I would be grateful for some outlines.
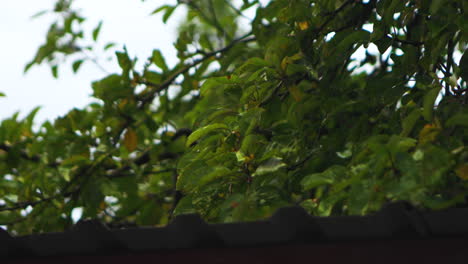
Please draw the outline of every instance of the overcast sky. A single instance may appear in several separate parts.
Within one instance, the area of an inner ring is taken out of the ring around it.
[[[33,58],[38,47],[44,43],[47,30],[53,20],[53,15],[48,15],[32,20],[31,16],[42,10],[52,8],[56,0],[38,0],[32,1],[17,0],[3,2],[0,11],[0,92],[6,93],[6,97],[0,97],[0,120],[10,117],[15,111],[20,111],[20,118],[37,106],[42,106],[36,118],[36,122],[41,123],[47,119],[52,120],[59,116],[66,114],[73,107],[81,108],[93,101],[90,96],[92,92],[90,84],[94,80],[103,78],[106,74],[92,63],[84,63],[76,75],[72,73],[70,65],[71,61],[62,66],[59,72],[59,79],[54,79],[51,74],[48,65],[34,66],[27,74],[23,73],[24,66]],[[150,56],[153,48],[159,48],[167,58],[169,64],[173,65],[176,61],[175,51],[172,45],[176,38],[176,28],[183,16],[183,10],[178,10],[165,26],[161,21],[161,16],[149,16],[154,9],[166,3],[173,3],[177,0],[138,1],[132,0],[101,0],[97,1],[81,0],[74,0],[74,7],[81,9],[82,15],[88,19],[84,25],[90,32],[102,18],[104,22],[99,38],[99,43],[104,44],[108,42],[117,43],[116,49],[121,49],[125,43],[131,56],[135,56],[143,60]],[[107,61],[104,56],[100,63],[109,72],[118,71],[115,60]]]

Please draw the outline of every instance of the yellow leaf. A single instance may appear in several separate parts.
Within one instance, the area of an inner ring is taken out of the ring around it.
[[[119,109],[122,110],[126,107],[125,106],[129,103],[129,100],[128,99],[124,99],[120,101],[118,105]]]
[[[302,52],[299,52],[295,54],[290,57],[290,58],[293,62],[299,60],[303,58],[304,56]]]
[[[293,96],[294,100],[298,102],[302,100],[303,96],[304,96],[302,92],[297,86],[298,85],[290,85],[288,89],[291,95]]]
[[[464,180],[468,180],[468,164],[466,163],[457,167],[455,171],[458,177],[459,177]]]
[[[290,56],[285,56],[282,60],[281,64],[281,68],[284,70],[286,70],[286,67],[290,64],[294,63],[294,62],[303,58],[303,54],[300,52]]]
[[[284,57],[281,63],[281,69],[284,70],[286,69],[287,65],[291,63],[291,61],[290,57],[286,56],[287,57]]]
[[[435,124],[426,124],[423,128],[419,133],[419,143],[422,144],[433,142],[441,131],[441,128]]]
[[[101,201],[101,202],[99,206],[100,209],[103,210],[107,208],[107,205],[105,201]]]
[[[129,128],[128,128],[124,136],[124,145],[127,149],[129,152],[133,152],[136,148],[138,143],[138,138],[136,133],[133,129]]]
[[[26,129],[23,129],[21,134],[23,134],[21,135],[28,138],[32,136],[31,132],[30,131],[30,130],[25,128]]]
[[[309,27],[309,22],[307,21],[301,21],[303,22],[298,22],[299,28],[302,30],[307,30]]]

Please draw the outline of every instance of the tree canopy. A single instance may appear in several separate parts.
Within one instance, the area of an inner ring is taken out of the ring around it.
[[[174,5],[163,5],[151,13],[162,13],[163,23],[169,19],[176,8],[187,8],[186,19],[180,27],[175,45],[179,62],[173,68],[166,64],[163,51],[155,50],[144,59],[144,67],[136,67],[136,59],[123,48],[114,54],[122,70],[92,83],[93,96],[100,101],[81,109],[74,109],[56,120],[33,127],[36,110],[23,119],[15,115],[0,123],[0,223],[16,234],[61,231],[73,225],[72,210],[82,208],[84,218],[96,218],[112,227],[135,225],[163,226],[177,214],[198,213],[208,222],[250,221],[266,218],[279,208],[290,205],[300,205],[313,215],[362,215],[374,212],[387,202],[405,200],[420,208],[432,210],[465,205],[468,192],[468,124],[467,90],[468,72],[466,1],[460,0],[258,0],[229,1],[225,0],[180,0]],[[58,0],[52,12],[57,15],[57,21],[51,25],[45,42],[25,69],[44,63],[50,64],[53,76],[58,76],[58,67],[69,66],[76,72],[84,62],[75,55],[97,48],[97,44],[82,44],[85,36],[98,39],[101,23],[91,32],[83,31],[80,26],[86,18],[72,7],[72,0]],[[248,26],[241,26],[240,20],[248,21]],[[253,10],[253,19],[244,14]]]

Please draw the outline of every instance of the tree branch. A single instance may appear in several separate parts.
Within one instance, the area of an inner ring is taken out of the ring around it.
[[[450,72],[454,63],[453,58],[453,54],[455,46],[455,44],[452,38],[450,38],[448,42],[447,49],[448,47],[447,54],[447,62],[445,76],[448,80],[451,76],[451,74]],[[449,85],[446,80],[445,90],[445,94],[448,95],[450,94],[450,85]]]
[[[227,33],[219,22],[216,16],[215,9],[214,11],[213,5],[211,0],[209,0],[208,5],[209,3],[209,8],[212,13],[213,19],[211,19],[203,12],[202,11],[200,7],[196,5],[193,1],[190,1],[186,4],[190,7],[198,11],[198,12],[202,18],[215,27],[217,31],[225,36],[227,36],[229,40],[233,38],[227,34]]]
[[[20,157],[26,160],[28,160],[34,162],[38,162],[40,161],[40,157],[38,155],[30,156],[26,151],[22,150],[20,150],[19,155],[20,153]],[[0,150],[2,150],[6,152],[10,152],[12,150],[13,146],[9,144],[3,143],[1,144],[0,145]]]
[[[191,63],[181,68],[169,76],[165,81],[160,84],[156,84],[151,82],[145,81],[138,82],[152,88],[149,92],[141,93],[137,95],[137,99],[142,102],[141,109],[145,105],[153,101],[157,94],[162,91],[166,89],[174,82],[176,78],[183,74],[187,72],[192,68],[209,59],[212,57],[225,52],[229,50],[239,43],[245,43],[250,42],[255,40],[255,37],[250,37],[252,33],[249,33],[239,38],[234,40],[228,45],[218,50],[212,52],[206,53],[206,55],[199,59],[195,60]]]
[[[317,30],[318,34],[319,33],[337,16],[338,12],[339,13],[348,5],[354,2],[354,0],[349,0],[344,3],[337,9],[328,14],[328,18],[326,20]]]
[[[41,161],[42,157],[39,155],[31,155],[26,152],[27,151],[20,149],[22,150],[19,150],[20,157],[26,160],[33,162],[38,163]],[[2,150],[6,152],[10,152],[12,150],[13,146],[9,144],[3,143],[1,144],[0,145],[0,150]],[[60,164],[60,162],[54,161],[46,164],[45,165],[51,168],[57,168]]]
[[[35,201],[28,201],[15,203],[9,207],[5,205],[0,206],[0,212],[5,211],[12,211],[20,209],[24,209],[28,207],[28,206],[32,206],[32,207],[38,204],[51,201],[60,197],[68,197],[75,193],[75,191],[71,191],[63,194],[59,194],[49,197],[45,198]]]
[[[250,18],[243,14],[241,10],[237,9],[231,2],[230,0],[224,0],[225,3],[232,9],[240,16],[246,19],[250,20]]]
[[[400,39],[396,37],[392,37],[391,39],[396,42],[398,42],[404,44],[412,45],[418,47],[424,45],[424,42],[415,41],[407,40]]]

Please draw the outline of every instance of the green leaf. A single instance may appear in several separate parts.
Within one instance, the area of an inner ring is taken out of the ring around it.
[[[433,210],[439,210],[456,207],[457,204],[464,204],[466,201],[466,195],[463,193],[456,195],[452,198],[448,200],[441,197],[426,197],[428,198],[424,200],[424,205]]]
[[[33,61],[29,62],[29,63],[25,65],[23,72],[25,73],[29,71],[30,68],[35,64],[37,63],[34,61]]]
[[[385,8],[383,16],[384,21],[389,25],[391,25],[393,20],[393,15],[398,12],[400,11],[400,9],[404,7],[404,1],[398,0],[391,0],[390,4]],[[390,0],[389,0],[385,2],[389,2]]]
[[[434,14],[438,12],[439,9],[443,6],[446,1],[447,0],[432,0],[431,2],[430,9],[430,13]]]
[[[174,211],[174,216],[184,214],[192,214],[197,213],[197,212],[193,204],[192,196],[191,195],[187,195],[182,198],[177,205],[177,206]]]
[[[439,94],[441,89],[440,87],[436,87],[427,92],[428,93],[424,96],[423,103],[423,111],[422,113],[426,121],[431,122],[432,122],[433,114],[434,107],[435,101]]]
[[[168,66],[167,66],[164,58],[162,54],[159,50],[155,49],[152,54],[151,61],[162,70],[165,71],[169,70],[168,69]]]
[[[349,194],[345,192],[341,192],[330,196],[326,196],[325,198],[321,200],[317,209],[317,214],[320,216],[330,216],[334,207],[335,207],[337,203],[345,199]]]
[[[124,52],[116,52],[116,54],[118,61],[119,65],[123,72],[124,77],[125,76],[129,73],[133,66],[131,59],[130,59],[126,48],[124,46]]]
[[[103,49],[106,51],[107,50],[115,46],[117,44],[113,43],[107,43],[104,47]]]
[[[75,74],[79,69],[83,62],[83,60],[79,60],[75,61],[72,65],[72,69]]]
[[[40,106],[36,107],[25,117],[25,123],[28,129],[30,129],[32,128],[34,119],[38,112],[41,108]]]
[[[6,211],[0,211],[0,225],[4,225],[15,222],[17,220],[17,216],[14,212]]]
[[[172,6],[169,5],[164,5],[156,9],[150,14],[153,14],[151,15],[156,14]]]
[[[97,41],[99,34],[100,33],[103,22],[101,21],[100,21],[97,27],[93,30],[92,35],[93,40],[96,41]]]
[[[197,184],[199,188],[200,187],[205,185],[217,179],[233,174],[233,172],[229,169],[225,167],[217,166],[218,167],[214,167],[212,171],[209,173],[202,176]]]
[[[181,170],[179,175],[177,179],[176,188],[184,192],[190,192],[219,177],[227,174],[232,173],[228,169],[220,166],[218,167],[214,167],[210,166],[205,162],[201,160],[196,160],[189,165]]]
[[[163,19],[162,19],[164,23],[166,23],[177,7],[177,5],[175,6],[169,6],[167,7],[164,15],[163,14]]]
[[[211,124],[204,127],[198,129],[192,133],[190,135],[187,139],[186,146],[188,147],[190,146],[196,141],[208,134],[217,130],[224,129],[224,130],[228,130],[229,129],[225,124],[219,123],[214,123],[216,124]]]
[[[51,67],[51,71],[54,78],[57,79],[58,77],[58,65],[54,65],[52,66]]]
[[[338,179],[344,177],[347,173],[347,171],[345,167],[337,165],[334,165],[321,173],[314,173],[306,176],[302,179],[301,184],[302,188],[306,191],[322,185],[332,184]]]
[[[264,145],[265,141],[264,136],[257,134],[247,134],[242,141],[241,147],[240,149],[242,153],[244,153],[249,156],[253,154],[255,159],[255,155],[257,155],[258,150]]]
[[[161,206],[157,203],[147,203],[139,210],[139,214],[137,215],[137,219],[136,221],[138,225],[146,226],[150,226],[158,223],[159,220],[162,216],[163,215]]]
[[[351,47],[354,50],[358,48],[362,44],[369,43],[371,34],[365,30],[358,30],[348,34],[340,41],[338,45],[334,48],[333,55],[327,58],[328,59],[332,67],[340,63],[344,62],[343,59],[349,55],[347,54],[351,51]]]
[[[370,41],[374,42],[384,37],[385,36],[385,32],[386,26],[382,21],[379,21],[375,23],[373,27],[373,32],[372,32],[370,37]]]
[[[5,93],[1,92],[0,93],[0,97],[5,97],[7,95]]]
[[[466,50],[460,60],[459,66],[460,70],[460,76],[464,81],[468,82],[468,53]]]
[[[268,67],[270,66],[270,63],[267,61],[258,57],[252,57],[254,58],[250,58],[239,67],[236,71],[237,72],[242,73],[240,72],[251,71],[257,71],[259,68]]]
[[[126,97],[132,94],[132,90],[131,87],[127,86],[120,75],[112,74],[103,79],[99,81],[94,82],[92,85],[94,92],[93,96],[100,99],[104,101],[112,101],[121,98]]]
[[[162,80],[163,77],[162,74],[152,71],[145,71],[144,75],[142,76],[149,82],[155,84],[159,84]]]
[[[104,200],[104,196],[101,190],[101,180],[97,178],[94,178],[82,187],[80,194],[82,199],[85,206],[85,208],[84,212],[86,216],[91,217],[95,217],[100,207],[100,203]]]
[[[286,165],[282,160],[281,158],[277,157],[272,157],[264,162],[259,166],[257,168],[254,175],[257,176],[275,172],[281,169],[282,168],[286,167]]]
[[[89,163],[90,162],[89,157],[88,157],[85,155],[73,155],[62,161],[61,165],[65,167],[72,167],[78,165],[84,165]]]
[[[213,50],[213,44],[211,40],[210,40],[208,35],[207,34],[203,34],[200,38],[200,44],[203,49],[209,50]]]
[[[447,127],[462,126],[468,127],[468,114],[464,114],[463,113],[459,114],[456,114],[448,119],[446,123],[446,125]]]
[[[420,118],[422,114],[420,109],[414,109],[402,122],[402,131],[400,135],[404,137],[407,137],[412,131],[416,123]]]
[[[422,174],[424,175],[425,183],[432,185],[437,185],[443,182],[449,170],[453,168],[455,161],[449,150],[438,147],[431,145],[427,145],[424,150],[424,154]]]
[[[387,152],[388,149],[392,155],[394,155],[399,152],[406,152],[412,148],[416,146],[418,141],[415,139],[407,137],[403,137],[396,135],[392,135],[388,141],[387,145],[386,143],[386,148],[383,148],[382,151]]]
[[[106,75],[92,85],[96,102],[33,129],[35,110],[20,119],[17,114],[0,122],[0,200],[11,206],[13,202],[33,201],[56,196],[56,190],[80,190],[79,195],[51,200],[24,218],[18,210],[0,214],[0,219],[16,221],[7,230],[19,235],[60,231],[68,227],[72,208],[83,207],[86,216],[118,223],[130,221],[145,225],[164,225],[169,221],[174,187],[185,195],[177,204],[173,215],[198,212],[206,221],[217,222],[258,220],[267,218],[276,208],[292,203],[300,203],[316,216],[360,214],[374,213],[385,201],[406,200],[419,207],[440,208],[463,205],[468,182],[466,135],[468,116],[462,93],[468,77],[468,56],[465,50],[468,25],[458,0],[370,1],[336,0],[332,1],[280,0],[261,5],[259,0],[226,1],[222,0],[173,0],[174,4],[161,6],[153,12],[165,22],[175,15],[176,6],[187,6],[189,11],[177,30],[174,58],[167,57],[166,50],[151,49],[146,62],[136,65],[137,58],[125,50],[103,42],[104,50],[116,52],[118,74]],[[102,40],[102,22],[98,21],[88,29],[81,27],[84,20],[67,0],[58,0],[57,15],[38,50],[25,69],[41,64],[56,66],[54,76],[59,76],[59,67],[68,61],[73,72],[78,72],[87,58],[75,57],[82,52],[93,52],[97,43]],[[460,95],[444,97],[436,108],[439,82],[447,82]],[[235,23],[240,16],[232,5],[256,14],[248,26]],[[436,73],[445,68],[449,53],[460,54],[450,66],[451,76],[439,80]],[[373,54],[369,42],[376,44],[380,54],[392,52],[389,58]],[[351,55],[364,48],[368,51],[363,59]],[[168,89],[157,89],[161,82],[174,80]],[[251,28],[252,32],[239,39],[243,27]],[[372,34],[363,29],[363,24],[374,24]],[[168,60],[177,58],[179,62],[173,69]],[[94,45],[88,45],[83,40],[86,35]]]
[[[49,10],[45,9],[47,10],[43,10],[36,13],[29,18],[33,19],[38,18],[49,12]]]
[[[390,47],[392,43],[392,39],[387,36],[385,36],[380,39],[373,42],[377,45],[377,46],[380,53],[382,54],[386,52],[389,47]]]
[[[237,115],[238,113],[237,111],[230,109],[221,109],[216,111],[215,111],[209,115],[206,119],[207,122],[210,123],[214,121],[220,120],[226,118],[226,116],[228,116]]]

